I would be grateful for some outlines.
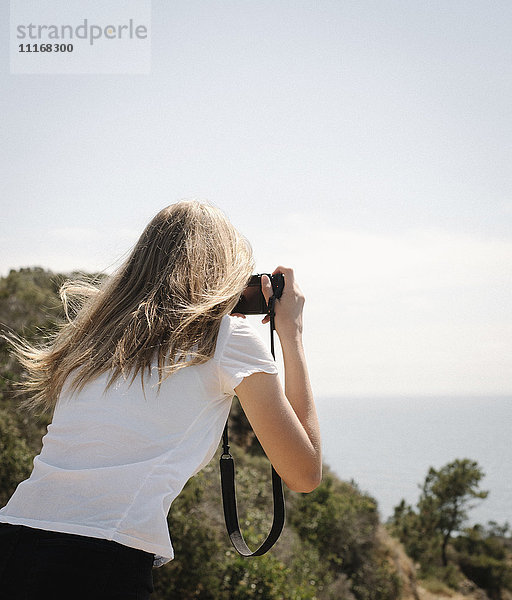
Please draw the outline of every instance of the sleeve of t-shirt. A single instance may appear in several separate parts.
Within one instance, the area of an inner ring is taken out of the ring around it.
[[[221,388],[224,393],[233,394],[235,388],[241,383],[242,379],[256,372],[264,372],[273,374],[278,372],[276,364],[268,348],[258,334],[246,319],[238,317],[230,317],[229,328],[226,340],[219,359],[219,368]]]

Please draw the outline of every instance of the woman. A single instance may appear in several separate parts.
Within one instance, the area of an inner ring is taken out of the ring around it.
[[[243,317],[230,315],[254,269],[250,246],[219,210],[206,203],[179,202],[160,211],[146,228],[126,262],[100,287],[69,282],[60,290],[67,316],[71,295],[80,300],[77,313],[45,347],[36,348],[21,339],[10,339],[27,373],[26,387],[31,391],[30,407],[53,410],[53,418],[29,479],[21,483],[0,514],[0,597],[10,598],[76,598],[147,599],[152,591],[151,569],[174,558],[166,519],[171,503],[189,479],[210,461],[218,445],[234,394],[236,394],[267,456],[290,489],[309,493],[322,479],[319,429],[301,341],[303,297],[289,268],[279,267],[273,272],[285,274],[285,290],[275,309],[275,324],[284,356],[285,388],[283,392],[271,354]],[[267,300],[273,291],[268,277],[262,277],[262,290]]]

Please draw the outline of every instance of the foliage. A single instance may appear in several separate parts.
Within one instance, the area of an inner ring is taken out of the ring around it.
[[[462,572],[477,585],[485,590],[492,600],[501,600],[501,592],[504,588],[512,591],[512,574],[510,548],[510,539],[505,537],[508,531],[508,524],[501,527],[491,522],[487,529],[478,524],[465,530],[462,535],[458,536],[453,542],[454,548],[457,552],[457,560]]]
[[[360,492],[355,486],[339,480],[331,473],[327,472],[324,476],[322,483],[310,494],[302,494],[293,511],[291,521],[301,539],[317,548],[332,573],[337,576],[344,575],[350,582],[351,593],[359,600],[396,598],[398,594],[398,580],[394,578],[388,563],[379,554],[376,534],[379,522],[376,502],[373,498]]]
[[[431,468],[427,475],[415,510],[403,500],[395,508],[389,524],[390,531],[400,539],[409,555],[420,564],[420,574],[425,580],[431,590],[437,587],[441,589],[444,584],[456,589],[465,576],[484,590],[491,599],[500,600],[503,589],[512,589],[512,548],[511,539],[507,538],[508,524],[501,526],[491,521],[487,529],[480,525],[464,529],[473,500],[486,498],[489,492],[478,489],[483,473],[477,463],[468,459],[454,461],[437,470]]]
[[[450,588],[441,578],[434,577],[432,575],[422,580],[422,587],[431,593],[443,597],[449,597],[453,594]]]
[[[201,474],[189,481],[173,505],[168,518],[176,558],[166,565],[154,571],[155,598],[162,600],[179,598],[185,600],[193,599],[216,600],[220,597],[220,582],[215,561],[220,549],[215,530],[209,524],[201,505],[202,493]]]
[[[7,277],[0,278],[0,333],[5,334],[10,332],[23,336],[32,342],[36,342],[55,332],[64,315],[58,291],[66,276],[48,271],[38,267],[10,271]],[[41,446],[41,438],[49,421],[49,415],[30,416],[17,410],[18,402],[24,397],[17,395],[16,383],[20,380],[22,373],[21,367],[10,353],[8,344],[5,339],[0,337],[0,406],[12,416],[21,436],[33,455],[38,452]]]
[[[8,325],[10,329],[25,335],[32,339],[36,338],[54,328],[55,322],[64,317],[58,293],[59,288],[65,277],[37,267],[35,268],[24,268],[17,271],[11,270],[6,278],[0,278],[0,323]]]
[[[431,467],[426,477],[418,504],[419,513],[422,517],[428,531],[439,533],[442,539],[441,550],[443,566],[447,565],[446,549],[452,533],[460,530],[462,526],[467,520],[467,514],[472,499],[485,499],[489,493],[478,489],[480,481],[485,475],[476,462],[469,459],[457,459],[438,470]]]
[[[427,533],[428,526],[423,522],[422,515],[415,511],[412,506],[408,504],[402,499],[400,503],[394,508],[394,512],[389,524],[389,528],[392,534],[396,536],[404,545],[408,555],[415,561],[425,564],[435,564],[439,555],[439,549],[441,545],[440,537],[432,529]]]
[[[358,493],[354,487],[347,483],[337,480],[332,473],[326,473],[321,484],[311,494],[302,494],[293,514],[293,523],[302,539],[308,541],[320,549],[325,560],[333,570],[348,572],[355,570],[361,564],[373,541],[378,520],[377,506],[373,498]]]
[[[272,554],[267,554],[255,559],[245,559],[232,550],[226,553],[227,560],[224,566],[222,580],[224,597],[228,600],[244,600],[248,599],[261,600],[280,600],[289,596],[289,589],[287,584],[288,568]]]
[[[441,561],[444,567],[448,565],[447,547],[453,533],[459,531],[467,520],[471,500],[485,498],[489,492],[478,490],[479,483],[484,475],[477,463],[469,459],[457,459],[438,470],[430,468],[421,489],[416,511],[403,500],[395,508],[391,523],[391,530],[404,544],[410,556],[425,566],[434,567]]]
[[[32,455],[24,439],[20,435],[19,429],[13,416],[6,409],[0,409],[0,507],[5,504],[14,491],[18,483],[30,475]]]

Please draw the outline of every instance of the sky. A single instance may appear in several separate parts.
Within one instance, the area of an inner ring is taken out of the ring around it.
[[[12,74],[9,67],[9,2],[0,3],[2,62],[0,74],[0,177],[1,183],[0,276],[20,267],[39,266],[58,272],[77,270],[111,272],[125,257],[148,221],[164,206],[186,198],[206,199],[222,209],[253,245],[258,272],[270,272],[279,264],[293,267],[306,297],[304,340],[313,387],[319,397],[511,395],[512,391],[512,168],[512,3],[499,1],[289,0],[153,0],[151,4],[151,61],[149,74]]]

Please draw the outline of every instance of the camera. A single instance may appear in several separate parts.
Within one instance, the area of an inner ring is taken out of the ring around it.
[[[261,278],[263,274],[256,274],[251,277],[247,286],[243,292],[238,303],[232,311],[234,313],[239,313],[247,315],[252,314],[264,314],[268,313],[268,306],[261,290]],[[284,276],[281,272],[273,275],[267,274],[271,282],[274,295],[276,299],[281,297],[284,287]]]

